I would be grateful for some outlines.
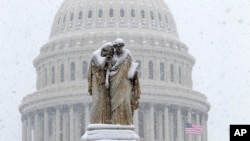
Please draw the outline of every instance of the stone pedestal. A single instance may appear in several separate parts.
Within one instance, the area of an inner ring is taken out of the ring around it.
[[[140,140],[139,136],[135,133],[135,126],[133,125],[126,126],[124,125],[119,125],[101,124],[90,124],[89,126],[88,124],[87,130],[83,136],[82,135],[81,141],[118,141],[138,141]]]

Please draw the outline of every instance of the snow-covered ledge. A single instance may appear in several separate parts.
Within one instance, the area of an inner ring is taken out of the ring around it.
[[[120,125],[102,124],[89,124],[87,128],[87,130],[83,136],[82,135],[81,141],[138,141],[140,140],[139,136],[135,133],[135,126],[133,125]]]

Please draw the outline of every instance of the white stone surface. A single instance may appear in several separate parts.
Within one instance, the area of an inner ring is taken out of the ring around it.
[[[135,126],[131,125],[129,126],[121,125],[117,125],[99,124],[89,124],[87,130],[83,136],[82,135],[81,141],[118,141],[116,140],[125,141],[139,141],[139,137],[135,132]]]

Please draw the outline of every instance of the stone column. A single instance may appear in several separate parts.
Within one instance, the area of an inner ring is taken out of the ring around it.
[[[173,131],[174,127],[174,114],[171,110],[170,115],[170,141],[174,141],[174,129]]]
[[[154,129],[155,131],[154,126],[154,105],[150,105],[149,116],[149,122],[150,128],[148,130],[148,134],[150,134],[149,140],[152,141],[156,140],[155,139],[155,133]]]
[[[205,141],[205,132],[206,128],[205,127],[205,123],[204,114],[202,114],[201,117],[201,124],[203,129],[202,134],[201,141]]]
[[[56,118],[56,110],[52,117],[51,122],[51,129],[52,127],[51,131],[52,129],[52,134],[50,138],[51,138],[51,141],[57,141],[57,135],[58,137],[57,132],[58,127],[56,125],[56,121],[57,123]]]
[[[27,141],[27,126],[28,122],[27,124],[27,119],[23,117],[22,118],[22,141]]]
[[[179,106],[177,109],[177,139],[178,141],[182,141],[183,140],[183,136],[182,136],[184,131],[182,129],[182,124],[183,126],[182,122],[182,118],[181,109]]]
[[[27,133],[27,141],[32,141],[32,119],[31,115],[28,115],[27,118],[28,118],[28,122]]]
[[[75,134],[75,141],[79,141],[81,137],[80,132],[80,120],[79,115],[80,117],[79,112],[80,111],[76,111],[75,114],[75,132],[74,130]]]
[[[63,133],[63,141],[68,141],[69,139],[69,131],[68,133],[69,129],[69,117],[68,112],[64,112],[66,113],[63,113],[63,125],[62,123],[63,127],[62,126],[63,132],[62,130]]]
[[[204,126],[205,133],[204,138],[205,138],[204,141],[207,141],[208,139],[208,135],[207,137],[208,133],[207,121],[208,123],[207,119],[208,121],[208,115],[205,115],[204,118],[205,123]]]
[[[134,111],[133,123],[135,127],[135,131],[138,135],[138,127],[139,129],[138,120],[138,111],[140,109],[135,110],[137,111]]]
[[[144,124],[143,122],[144,126],[143,124],[143,134],[142,132],[143,136],[143,139],[146,141],[147,141],[148,138],[149,140],[148,128],[150,128],[148,124],[146,123],[149,123],[149,116],[148,118],[149,114],[148,116],[149,109],[143,109],[142,112]]]
[[[188,123],[192,123],[192,113],[191,109],[188,109],[187,116],[187,121]],[[192,140],[192,136],[190,134],[186,134],[187,141],[191,141]]]
[[[198,111],[196,114],[196,125],[200,125],[200,117]],[[196,141],[200,141],[201,137],[201,135],[196,135]]]
[[[165,137],[165,141],[170,141],[170,136],[169,138],[170,134],[170,128],[171,130],[169,123],[169,108],[167,107],[165,107],[164,112],[164,124],[165,134],[164,132]]]
[[[48,141],[49,137],[48,139],[49,133],[49,123],[48,112],[46,109],[44,112],[44,141]]]
[[[35,113],[34,117],[35,115],[34,120],[34,137],[35,141],[39,141],[40,137],[39,136],[39,117],[38,112],[35,112]]]
[[[156,132],[159,132],[159,137],[158,135],[159,141],[161,141],[163,140],[163,116],[162,111],[159,111],[158,118],[158,131]]]
[[[85,128],[86,130],[90,122],[90,113],[88,104],[86,104],[85,107]]]
[[[74,108],[72,105],[70,108],[70,141],[74,141]]]
[[[55,121],[54,125],[55,123],[55,139],[56,137],[55,141],[60,141],[60,111],[59,107],[56,107]]]

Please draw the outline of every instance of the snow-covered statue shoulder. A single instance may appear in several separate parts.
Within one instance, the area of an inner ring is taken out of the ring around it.
[[[140,92],[140,88],[139,81],[136,69],[139,64],[132,62],[132,56],[129,50],[124,48],[125,44],[123,39],[119,38],[112,43],[107,43],[93,53],[91,59],[89,70],[88,83],[89,81],[89,92],[93,98],[93,102],[91,110],[91,123],[98,124],[109,124],[132,125],[133,123],[133,117],[134,111],[138,108],[139,104]]]

